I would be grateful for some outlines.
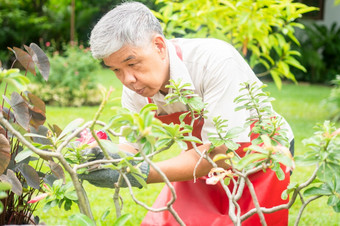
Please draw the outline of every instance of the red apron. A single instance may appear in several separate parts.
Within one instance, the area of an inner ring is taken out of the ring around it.
[[[220,183],[213,185],[207,185],[204,178],[200,178],[195,181],[172,182],[176,192],[177,198],[173,205],[174,209],[186,225],[190,226],[233,225],[228,215],[229,207],[229,200],[223,188]],[[281,200],[281,194],[287,187],[290,181],[290,177],[289,173],[285,173],[285,180],[279,181],[274,171],[269,169],[265,173],[261,171],[249,176],[249,178],[255,189],[260,206],[268,208],[282,204],[286,204],[288,200]],[[153,212],[149,211],[140,225],[147,226],[163,226],[167,225],[169,226],[178,225],[178,223],[169,211],[157,212]],[[288,225],[288,209],[284,209],[270,214],[263,214],[268,225]],[[254,208],[254,205],[248,188],[245,186],[242,196],[238,202],[240,206],[242,215]],[[164,207],[171,200],[172,195],[170,190],[166,185],[160,193],[152,207],[157,208]],[[168,124],[172,122],[179,124],[179,115],[184,112],[179,112],[168,115],[156,116],[161,121]],[[241,223],[247,225],[252,226],[261,225],[259,216],[255,214]],[[193,135],[201,139],[201,132],[203,124],[203,118],[201,121],[197,120],[194,125]],[[243,149],[252,143],[241,143],[240,147],[236,152],[244,154]],[[189,124],[192,119],[188,116],[184,119],[185,123]],[[179,48],[175,45],[177,53],[181,59],[181,53]],[[229,188],[231,191],[234,185],[230,183]],[[187,146],[191,149],[191,143]],[[286,171],[283,165],[284,172]]]

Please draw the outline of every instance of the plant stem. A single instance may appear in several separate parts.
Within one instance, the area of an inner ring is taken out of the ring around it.
[[[94,219],[92,213],[90,205],[85,191],[80,182],[76,172],[75,172],[67,162],[62,155],[58,157],[57,158],[63,166],[64,168],[69,174],[70,175],[78,197],[78,205],[80,212],[84,214],[93,220]]]
[[[284,209],[288,209],[292,206],[296,199],[298,194],[301,190],[309,185],[315,178],[319,167],[318,163],[312,175],[309,179],[294,190],[292,197],[288,203],[286,204],[284,204],[270,208],[261,207],[261,211],[264,213],[271,213]],[[256,208],[249,210],[248,212],[241,216],[241,221],[243,221],[250,217],[251,216],[256,213]]]
[[[294,225],[294,226],[298,226],[300,220],[303,212],[306,206],[311,202],[323,196],[321,195],[317,196],[315,196],[309,199],[305,202],[303,204],[300,209]]]
[[[116,213],[116,217],[119,218],[121,216],[121,212],[122,208],[120,204],[119,203],[119,196],[120,188],[119,186],[115,186],[115,192],[113,198],[115,206]],[[122,174],[120,174],[117,181],[117,184],[120,185],[123,177],[122,178]]]
[[[248,177],[247,178],[246,176],[245,181],[249,189],[251,195],[257,212],[260,218],[261,224],[265,226],[267,225],[262,211],[260,207],[260,205],[257,198],[255,190],[253,185],[250,181]]]

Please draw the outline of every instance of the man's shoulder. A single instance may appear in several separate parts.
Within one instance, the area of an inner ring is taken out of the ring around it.
[[[182,44],[183,48],[191,48],[209,50],[211,51],[225,49],[234,49],[234,47],[228,43],[222,40],[214,38],[182,38],[177,40]]]
[[[234,56],[236,52],[237,52],[233,46],[226,42],[225,41],[213,38],[194,38],[190,39],[186,38],[180,38],[182,39],[178,39],[178,41],[183,51],[184,56],[186,56],[190,59],[204,58],[206,60],[210,58],[214,60],[230,58]]]

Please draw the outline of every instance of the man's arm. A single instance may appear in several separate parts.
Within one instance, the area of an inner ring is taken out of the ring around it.
[[[181,181],[192,180],[194,177],[193,173],[198,161],[199,161],[200,157],[193,148],[189,150],[182,153],[177,156],[170,159],[155,163],[171,182],[177,181]],[[206,159],[202,159],[196,170],[196,178],[200,177],[205,176],[211,171],[212,166]],[[157,171],[150,166],[150,171],[149,175],[147,179],[147,183],[155,183],[164,182],[164,181]],[[227,148],[223,145],[214,149],[209,155],[212,159],[216,154],[226,152]],[[198,149],[201,153],[210,149],[210,144],[205,144],[198,147]],[[217,162],[219,167],[228,168],[228,165],[222,160]]]

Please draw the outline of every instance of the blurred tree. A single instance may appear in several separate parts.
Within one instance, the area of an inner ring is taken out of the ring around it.
[[[71,10],[71,0],[0,0],[0,59],[5,66],[7,62],[11,62],[8,57],[7,47],[20,46],[32,42],[39,43],[42,48],[45,42],[52,42],[55,50],[62,50],[62,44],[70,42]],[[99,18],[109,10],[122,1],[120,0],[102,0],[98,1],[86,0],[75,0],[74,29],[75,27],[74,39],[86,46],[88,45],[88,39],[92,28]],[[140,0],[150,8],[154,9],[154,1]]]

